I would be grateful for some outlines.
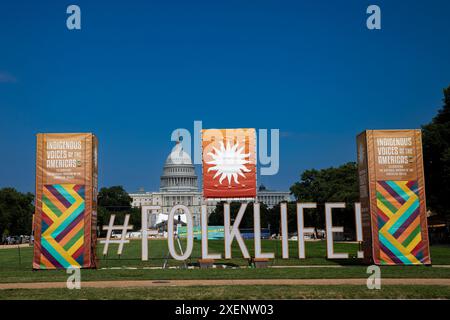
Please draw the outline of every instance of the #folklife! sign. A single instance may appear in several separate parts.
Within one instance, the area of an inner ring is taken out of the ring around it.
[[[96,221],[97,199],[97,138],[91,133],[69,133],[67,134],[37,134],[36,185],[36,200],[35,213],[33,218],[34,248],[33,269],[96,268]]]
[[[255,200],[256,196],[256,130],[252,128],[250,129],[208,129],[202,130],[202,154],[203,176],[203,197],[206,199],[222,199],[226,200],[241,199]]]
[[[358,167],[362,220],[364,240],[364,257],[370,262],[383,265],[412,265],[431,264],[428,239],[421,134],[421,130],[367,130],[358,135],[357,140]]]

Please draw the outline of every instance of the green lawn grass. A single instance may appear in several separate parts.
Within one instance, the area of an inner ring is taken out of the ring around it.
[[[270,262],[274,265],[338,265],[343,263],[352,265],[357,265],[361,264],[360,260],[355,258],[358,249],[358,245],[354,243],[335,243],[335,252],[349,252],[350,259],[343,261],[326,260],[326,241],[306,242],[306,259],[298,259],[298,249],[296,241],[289,241],[289,245],[290,259],[281,259],[281,241],[275,240],[262,240],[262,247],[264,252],[273,252],[276,258]],[[164,261],[168,254],[167,240],[149,240],[149,261],[141,261],[141,240],[131,240],[129,244],[125,244],[123,252],[120,258],[117,254],[117,244],[110,244],[107,258],[102,255],[103,245],[99,243],[97,250],[98,256],[100,263],[100,267],[118,267],[127,266],[134,267],[157,266],[162,266]],[[0,270],[5,269],[18,269],[29,268],[31,264],[33,251],[31,247],[16,249],[8,249],[0,250]],[[245,266],[249,264],[243,257],[240,250],[235,240],[232,247],[232,259],[227,260],[223,259],[216,262],[234,266]],[[222,240],[209,240],[209,253],[221,253],[224,257],[224,244]],[[193,251],[189,262],[195,263],[201,256],[201,241],[194,241]],[[246,244],[249,251],[250,255],[254,255],[253,240],[245,240]],[[169,266],[178,266],[184,264],[170,258],[169,261]],[[184,239],[182,245],[185,247]],[[450,257],[448,261],[450,265]]]
[[[272,265],[337,265],[343,263],[357,265],[361,264],[360,260],[356,258],[358,245],[354,243],[335,243],[335,252],[348,252],[350,257],[347,261],[334,261],[326,259],[326,243],[323,241],[311,242],[307,242],[306,247],[306,251],[307,259],[298,259],[298,245],[296,241],[289,241],[289,247],[290,259],[281,259],[281,241],[275,240],[262,240],[262,244],[263,252],[271,252],[275,254],[276,259],[271,261]],[[110,267],[127,265],[140,266],[161,266],[168,254],[167,240],[153,240],[149,241],[149,262],[140,262],[141,252],[141,242],[136,240],[130,242],[120,258],[116,255],[117,249],[117,245],[111,245],[110,250],[109,257],[102,257],[103,246],[99,246],[98,255],[102,265]],[[232,266],[247,266],[248,262],[243,257],[236,240],[232,247],[232,259],[223,259],[215,262],[226,264]],[[209,253],[219,253],[224,257],[224,242],[221,240],[208,240],[208,247]],[[189,262],[195,263],[201,256],[201,241],[194,241],[193,251]],[[251,240],[245,240],[250,255],[254,256],[254,242]],[[170,259],[169,264],[173,266],[181,265],[183,263]],[[181,239],[182,245],[186,248],[185,240]],[[128,259],[136,261],[123,261]]]
[[[100,262],[100,270],[82,270],[82,281],[107,280],[117,280],[188,279],[230,279],[273,278],[367,278],[366,267],[356,258],[340,261],[326,260],[326,241],[306,242],[306,259],[301,260],[297,259],[297,241],[289,241],[291,259],[284,260],[279,257],[281,253],[281,241],[267,240],[263,241],[263,251],[273,251],[278,258],[271,262],[272,265],[307,265],[324,266],[315,268],[255,269],[244,268],[234,269],[210,269],[206,270],[194,269],[168,269],[160,270],[142,269],[146,267],[161,266],[167,253],[167,240],[150,240],[149,245],[149,255],[150,259],[147,263],[140,260],[140,254],[141,248],[140,241],[133,241],[129,244],[125,245],[122,257],[118,258],[116,254],[116,247],[111,244],[109,257],[105,258],[101,256],[102,245],[98,246]],[[17,249],[0,249],[0,282],[67,281],[67,275],[64,270],[31,271],[32,247]],[[381,267],[382,277],[391,278],[450,278],[450,268],[443,268],[420,266],[387,266]],[[431,246],[431,256],[434,264],[450,264],[450,246]],[[237,266],[247,266],[247,261],[242,258],[238,246],[234,242],[233,251],[233,259],[218,261]],[[358,248],[355,243],[335,243],[335,252],[347,252],[354,257]],[[223,242],[210,240],[209,244],[210,252],[223,253]],[[199,241],[195,241],[191,262],[196,262],[200,255],[201,246]],[[253,241],[246,241],[249,251],[253,252]],[[179,266],[180,262],[170,259],[169,266]],[[136,269],[110,269],[119,267]],[[343,266],[338,268],[329,268],[330,265],[335,266]]]
[[[169,299],[173,300],[198,299],[285,299],[376,299],[384,298],[393,299],[450,299],[450,286],[384,286],[379,290],[370,290],[363,286],[279,286],[267,285],[265,286],[220,286],[166,287],[138,288],[112,288],[106,289],[86,288],[78,290],[58,289],[27,289],[3,290],[0,294],[0,299],[34,299],[57,300],[94,299],[130,299],[134,300],[149,299]]]

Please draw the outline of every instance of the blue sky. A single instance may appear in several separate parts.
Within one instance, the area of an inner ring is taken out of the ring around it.
[[[193,130],[193,120],[202,120],[204,128],[232,127],[279,128],[281,132],[280,149],[280,172],[274,176],[259,178],[271,189],[288,189],[304,169],[329,167],[355,160],[355,135],[364,129],[415,128],[430,121],[441,105],[442,89],[450,84],[449,0],[421,1],[323,1],[235,1],[150,1],[42,1],[5,0],[0,3],[0,186],[12,186],[22,191],[34,191],[35,134],[39,132],[94,132],[100,140],[99,159],[100,186],[123,185],[129,192],[141,187],[157,191],[163,163],[171,148],[170,133],[178,127]],[[69,31],[66,27],[66,7],[71,4],[79,4],[82,14],[82,31]],[[371,31],[366,28],[366,7],[371,4],[380,5],[382,12],[382,30]]]

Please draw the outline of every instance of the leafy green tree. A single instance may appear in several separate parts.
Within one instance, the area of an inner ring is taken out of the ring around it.
[[[119,212],[126,211],[131,209],[131,203],[132,199],[124,189],[122,186],[114,186],[110,187],[105,187],[100,189],[98,196],[98,205],[102,207],[107,208],[108,211],[113,212]]]
[[[140,230],[141,228],[141,208],[133,207],[132,207],[129,212],[130,214],[130,224],[133,225],[134,230]]]
[[[429,124],[423,126],[423,146],[424,162],[427,204],[431,210],[440,215],[450,215],[450,124],[450,86],[444,90],[444,97],[443,101],[444,105],[438,112]]]
[[[141,216],[140,209],[131,207],[132,198],[128,194],[122,186],[114,186],[110,187],[105,187],[100,189],[98,196],[98,201],[97,224],[99,227],[102,234],[105,234],[101,229],[103,225],[108,225],[111,214],[115,214],[116,216],[115,224],[119,224],[123,223],[126,214],[130,214],[130,224],[134,226],[134,230],[140,229],[141,225]]]
[[[281,234],[281,218],[280,203],[268,210],[267,220],[270,225],[271,234]],[[287,204],[288,231],[288,233],[297,232],[297,220],[296,203],[292,202]],[[309,212],[305,212],[305,223],[307,227],[312,225],[309,220],[306,219],[306,217],[312,214]]]
[[[300,181],[295,183],[290,189],[297,201],[304,202],[317,202],[317,209],[309,209],[305,211],[305,224],[309,222],[311,226],[318,228],[324,228],[325,222],[324,204],[327,202],[346,202],[346,208],[341,210],[336,210],[336,214],[333,215],[333,224],[344,226],[354,230],[355,221],[353,204],[359,201],[359,192],[357,174],[357,165],[353,162],[349,162],[338,167],[334,167],[318,170],[314,169],[306,170],[302,173]]]
[[[23,193],[19,192],[13,188],[2,188],[0,191],[0,236],[13,235],[30,235],[32,228],[32,219],[34,211],[34,207],[33,203],[34,199],[34,195],[30,193]]]
[[[98,206],[97,211],[97,226],[102,234],[103,234],[102,227],[104,225],[108,225],[109,221],[110,213],[107,209],[101,206]]]
[[[224,226],[224,201],[217,204],[215,210],[211,214],[208,219],[208,224],[212,226],[214,225],[219,226]],[[239,227],[242,228],[253,228],[253,203],[249,203],[244,214]],[[265,228],[268,226],[269,220],[268,216],[269,212],[266,205],[261,203],[260,206],[261,228]],[[234,221],[241,206],[241,203],[237,202],[230,202],[230,213],[231,225]]]

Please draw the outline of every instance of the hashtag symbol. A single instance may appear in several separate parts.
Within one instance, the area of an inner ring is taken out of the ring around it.
[[[117,252],[118,256],[122,254],[123,247],[125,243],[129,243],[129,240],[126,240],[126,234],[127,230],[130,230],[134,227],[131,225],[127,225],[129,224],[130,214],[126,214],[125,219],[123,225],[114,225],[115,218],[115,214],[112,214],[110,217],[109,225],[104,225],[102,230],[107,230],[106,240],[101,240],[100,243],[104,244],[103,255],[106,256],[108,252],[109,244],[111,243],[115,243],[119,244]],[[120,230],[122,231],[120,239],[116,240],[111,239],[113,229],[114,230]]]

